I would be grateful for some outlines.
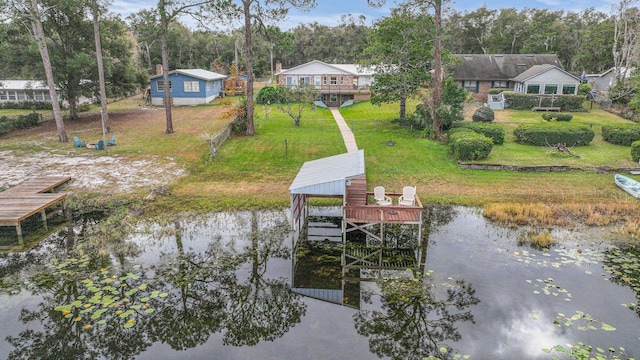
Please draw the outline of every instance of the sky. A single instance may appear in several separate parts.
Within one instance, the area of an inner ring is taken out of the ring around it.
[[[368,24],[377,19],[389,15],[391,8],[397,6],[397,0],[387,0],[387,4],[381,8],[368,7],[366,0],[317,0],[318,6],[309,13],[301,13],[297,11],[291,11],[287,19],[279,23],[280,28],[284,30],[294,27],[299,24],[317,22],[324,25],[333,26],[338,25],[343,15],[350,14],[357,18],[361,15],[365,15]],[[494,0],[489,3],[471,0],[452,0],[447,5],[459,11],[473,11],[486,4],[489,9],[514,8],[537,8],[553,10],[561,10],[578,12],[592,7],[601,12],[609,13],[611,9],[611,4],[620,2],[617,0]],[[157,0],[113,0],[110,10],[125,17],[140,10],[154,8],[157,4]],[[188,20],[184,18],[183,23],[188,25]]]

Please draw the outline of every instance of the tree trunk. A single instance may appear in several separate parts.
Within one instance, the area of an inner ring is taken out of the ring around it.
[[[39,16],[37,0],[31,0],[29,5],[31,14],[31,23],[34,34],[43,63],[53,109],[53,113],[60,142],[67,142],[68,140],[64,125],[61,109],[56,90],[50,58],[42,24]]]
[[[107,107],[107,101],[105,79],[102,54],[100,33],[99,24],[97,0],[92,0],[92,10],[94,33],[96,52],[96,57],[98,69],[100,93],[101,111],[101,119],[103,135],[110,132],[109,121]]]
[[[403,95],[400,99],[400,108],[399,115],[400,119],[405,119],[406,115],[406,97],[404,96]]]
[[[442,85],[441,41],[440,36],[442,19],[441,18],[441,14],[442,0],[434,0],[435,18],[435,27],[434,50],[434,70],[433,91],[432,95],[433,109],[432,118],[433,116],[433,122],[434,138],[440,138],[440,116],[438,112],[441,103]]]
[[[164,91],[164,103],[166,118],[166,133],[170,134],[174,132],[172,122],[171,97],[170,93],[171,87],[169,80],[168,46],[167,43],[167,34],[169,30],[169,20],[166,15],[165,4],[165,0],[159,0],[159,9],[160,13],[162,30],[161,33],[161,50]]]
[[[246,101],[246,110],[247,126],[246,135],[255,135],[254,124],[254,105],[253,96],[254,92],[253,87],[254,82],[253,67],[252,35],[251,28],[251,19],[250,6],[253,0],[243,0],[245,23],[245,66],[247,74],[246,93],[247,96]]]

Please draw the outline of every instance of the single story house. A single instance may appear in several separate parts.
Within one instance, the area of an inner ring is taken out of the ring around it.
[[[514,90],[516,82],[514,79],[532,67],[538,65],[552,65],[559,69],[564,70],[557,55],[553,54],[454,54],[453,56],[458,59],[458,63],[452,68],[451,75],[455,81],[459,83],[461,87],[470,92],[476,100],[486,102],[489,90],[493,88],[501,88]],[[555,83],[561,83],[559,78]]]
[[[371,97],[371,93],[369,87],[373,81],[373,71],[355,64],[330,64],[317,60],[312,61],[289,69],[282,69],[281,64],[276,62],[275,78],[277,86],[282,87],[296,87],[304,83],[313,85],[317,90],[317,94],[316,103],[331,107],[343,106],[360,101],[368,101]]]
[[[587,74],[585,75],[587,83],[591,86],[592,90],[598,92],[607,92],[610,87],[615,86],[617,82],[616,69],[615,67],[610,68],[610,69],[599,74]],[[623,75],[621,77],[627,79],[633,75],[635,69],[631,68],[621,67],[618,72]]]
[[[38,80],[0,80],[0,102],[21,102],[26,101],[49,102],[52,100],[51,99],[47,85],[43,82]]]
[[[580,78],[571,74],[560,68],[554,65],[547,64],[545,65],[534,65],[511,80],[513,83],[515,92],[523,94],[571,95],[577,95],[579,86],[581,82]]]
[[[177,69],[169,72],[170,97],[173,105],[196,105],[209,103],[222,94],[224,87],[224,81],[228,76],[201,69]],[[150,77],[150,92],[152,105],[160,106],[164,104],[164,82],[161,68],[157,70],[157,75]]]

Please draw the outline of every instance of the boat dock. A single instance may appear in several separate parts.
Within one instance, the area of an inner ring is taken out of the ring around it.
[[[47,228],[47,217],[46,210],[51,207],[57,204],[61,204],[63,211],[66,211],[64,202],[68,194],[61,192],[57,192],[57,190],[71,180],[71,177],[65,176],[50,176],[46,177],[39,177],[25,181],[21,184],[7,190],[0,192],[0,226],[15,226],[18,237],[19,243],[23,244],[21,221],[40,212],[45,228]]]

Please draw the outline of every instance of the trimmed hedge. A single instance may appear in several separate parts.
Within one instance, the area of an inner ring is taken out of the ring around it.
[[[505,133],[504,129],[500,126],[495,124],[491,124],[478,122],[459,122],[454,124],[454,128],[464,128],[469,129],[475,132],[483,135],[492,139],[494,144],[499,145],[504,144]]]
[[[573,115],[568,113],[557,113],[547,112],[543,114],[542,113],[542,118],[546,121],[550,121],[567,122],[572,120]]]
[[[0,109],[13,109],[36,110],[52,110],[52,106],[51,102],[32,101],[28,101],[14,102],[9,101],[7,102],[0,102]]]
[[[467,132],[463,131],[461,132],[456,132],[449,137],[449,145],[450,145],[454,155],[457,160],[479,160],[487,158],[492,149],[493,143],[491,139],[483,135],[473,132]]]
[[[477,109],[472,116],[472,120],[473,122],[477,122],[490,123],[494,121],[495,117],[494,112],[490,107],[484,106]]]
[[[514,130],[514,134],[518,143],[539,146],[547,146],[561,143],[570,146],[586,146],[594,139],[595,135],[594,131],[589,127],[584,125],[570,124],[551,122],[552,123],[530,124],[521,124]]]
[[[565,111],[585,111],[583,106],[584,96],[567,95],[556,95],[526,94],[520,94],[509,92],[505,93],[505,100],[511,109],[522,110],[529,110],[536,106],[550,107],[552,106],[561,108]]]
[[[460,132],[475,132],[475,131],[467,127],[457,127],[458,124],[460,124],[461,123],[456,123],[455,125],[454,123],[454,127],[448,130],[447,133],[449,137],[454,134]]]
[[[603,140],[613,144],[619,145],[630,146],[634,142],[640,140],[640,124],[628,123],[629,124],[605,125],[602,128],[602,132]]]
[[[15,117],[0,116],[0,134],[7,133],[11,131],[31,127],[37,125],[40,119],[40,115],[36,112],[26,115],[20,115]]]
[[[489,88],[488,94],[498,94],[505,91],[513,91],[513,89],[509,88],[491,88],[490,90]]]
[[[631,154],[632,160],[636,162],[640,162],[640,141],[636,141],[631,144]]]

